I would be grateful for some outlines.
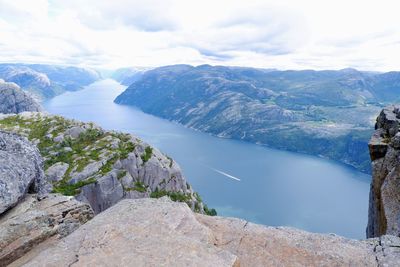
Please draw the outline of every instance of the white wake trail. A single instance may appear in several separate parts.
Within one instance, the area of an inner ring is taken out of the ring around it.
[[[237,181],[241,181],[241,179],[237,177],[231,175],[222,171],[218,170],[214,168],[210,168],[213,170],[218,173],[223,175],[229,178],[233,179]]]

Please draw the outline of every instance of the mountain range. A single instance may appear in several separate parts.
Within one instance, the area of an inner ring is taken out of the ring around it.
[[[0,78],[8,82],[13,82],[20,86],[24,90],[29,92],[36,96],[37,98],[42,100],[54,97],[66,91],[73,91],[81,89],[84,86],[88,85],[101,78],[101,76],[98,72],[91,69],[68,66],[63,66],[39,64],[22,64],[18,63],[12,64],[5,63],[0,65]]]
[[[203,65],[195,67],[188,65],[172,65],[149,70],[129,86],[126,91],[115,99],[116,103],[137,106],[145,112],[180,123],[186,126],[221,137],[239,139],[275,148],[321,156],[345,163],[365,172],[370,172],[370,166],[367,143],[372,133],[374,121],[379,112],[384,105],[395,102],[400,99],[400,72],[389,72],[385,73],[358,71],[354,69],[330,70],[323,71],[307,70],[296,71],[292,70],[283,71],[272,69],[264,69]]]

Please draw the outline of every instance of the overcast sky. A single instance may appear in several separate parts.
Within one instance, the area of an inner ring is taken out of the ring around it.
[[[35,62],[65,64],[109,68],[129,66],[156,66],[183,63],[196,65],[205,64],[233,65],[285,69],[336,69],[351,67],[363,70],[376,70],[381,71],[400,70],[400,0],[381,0],[377,1],[365,0],[273,0],[202,0],[196,1],[184,0],[0,0],[0,62]]]

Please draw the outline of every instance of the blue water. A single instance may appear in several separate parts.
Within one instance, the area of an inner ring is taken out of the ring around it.
[[[187,179],[200,194],[204,202],[217,210],[219,215],[239,217],[254,222],[274,226],[291,226],[314,232],[333,233],[353,238],[364,238],[367,219],[368,198],[370,177],[344,165],[315,157],[267,148],[244,142],[218,138],[186,128],[174,123],[144,113],[136,108],[114,104],[113,99],[126,88],[111,80],[103,80],[89,86],[82,91],[65,93],[43,104],[48,112],[84,121],[92,121],[107,129],[114,129],[133,133],[175,159],[181,166]]]

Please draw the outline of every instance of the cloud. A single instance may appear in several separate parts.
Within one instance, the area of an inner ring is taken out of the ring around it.
[[[183,63],[192,64],[214,64],[235,65],[287,69],[337,69],[348,67],[370,70],[393,70],[400,69],[400,35],[397,27],[400,23],[396,1],[388,0],[376,1],[346,0],[327,1],[297,0],[254,0],[244,1],[236,0],[202,1],[180,0],[116,0],[112,1],[78,0],[59,1],[55,0],[0,0],[0,61],[48,62],[49,63],[72,64],[111,68],[136,65],[145,66],[154,66]]]

